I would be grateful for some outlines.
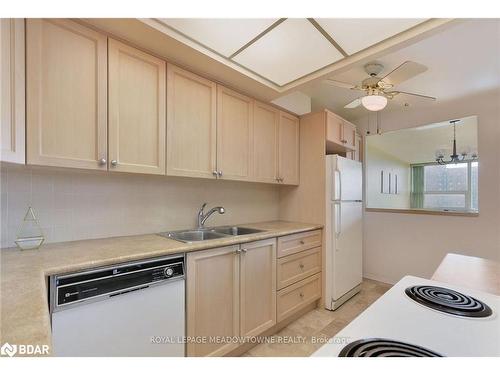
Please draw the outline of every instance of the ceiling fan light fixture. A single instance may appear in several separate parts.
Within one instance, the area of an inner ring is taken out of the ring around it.
[[[369,95],[361,98],[362,105],[368,110],[373,111],[379,111],[385,108],[387,104],[387,100],[388,101],[386,97],[381,95]]]

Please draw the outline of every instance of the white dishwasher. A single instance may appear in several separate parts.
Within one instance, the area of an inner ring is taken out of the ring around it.
[[[83,272],[50,276],[50,303],[52,327],[52,351],[55,356],[159,356],[168,357],[185,355],[185,294],[184,255],[179,255],[92,269]]]

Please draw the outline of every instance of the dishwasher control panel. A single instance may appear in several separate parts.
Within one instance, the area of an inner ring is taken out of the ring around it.
[[[165,258],[159,258],[101,268],[69,274],[52,276],[50,280],[51,292],[51,311],[55,311],[61,308],[68,307],[75,304],[100,298],[108,298],[150,287],[155,285],[184,277],[184,255]]]

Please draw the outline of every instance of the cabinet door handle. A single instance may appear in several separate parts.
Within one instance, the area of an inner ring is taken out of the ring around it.
[[[234,252],[234,254],[238,255],[241,254],[242,250],[238,248],[238,250],[237,248]]]
[[[222,171],[218,171],[217,173],[219,177],[222,177],[223,174]]]
[[[302,299],[304,296],[305,295],[301,292],[300,291],[299,295]]]
[[[304,240],[300,240],[300,244],[303,245],[305,244],[305,241]]]
[[[248,249],[244,248],[243,249],[242,247],[241,252],[246,253],[247,253]]]
[[[299,266],[302,270],[304,267],[305,266],[301,263],[300,262]]]
[[[218,176],[218,170],[217,172],[216,170],[211,173],[216,177]]]
[[[98,160],[98,164],[101,165],[106,165],[107,161],[105,158],[102,158]]]
[[[116,167],[118,164],[117,160],[111,160],[111,165],[114,167]]]

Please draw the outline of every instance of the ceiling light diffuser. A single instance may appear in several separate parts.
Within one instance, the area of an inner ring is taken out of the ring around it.
[[[387,100],[388,101],[386,97],[381,95],[369,95],[361,98],[362,105],[368,110],[373,111],[379,111],[385,108],[387,104]]]

